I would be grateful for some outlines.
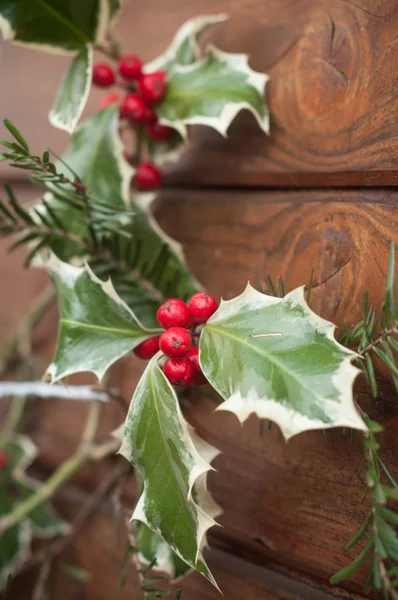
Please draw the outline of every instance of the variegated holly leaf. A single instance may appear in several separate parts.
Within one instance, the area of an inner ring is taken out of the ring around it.
[[[63,157],[56,165],[58,172],[63,174],[70,179],[74,179],[74,173],[82,180],[88,191],[91,205],[95,207],[96,203],[103,203],[118,210],[125,210],[129,202],[129,188],[133,171],[124,158],[122,143],[118,134],[118,122],[117,107],[109,106],[81,125],[71,138],[71,145]],[[63,191],[55,187],[53,192],[47,192],[44,196],[44,201],[50,206],[51,214],[41,200],[31,212],[31,216],[37,221],[39,217],[34,213],[39,212],[53,228],[58,228],[58,223],[67,224],[67,229],[72,239],[74,235],[88,239],[89,235],[87,220],[82,219],[81,211],[69,202],[65,202]],[[74,257],[82,255],[82,247],[71,239],[54,239],[51,248],[62,260],[69,260]]]
[[[137,551],[133,558],[141,568],[151,565],[151,570],[166,574],[171,581],[178,581],[191,572],[192,568],[179,557],[161,537],[142,522],[137,521],[131,524],[133,531],[133,544]],[[196,479],[192,492],[192,497],[201,510],[215,520],[222,512],[207,489],[207,471]],[[198,453],[209,465],[219,454],[219,450],[203,440],[189,424],[185,422],[186,427]],[[202,547],[207,546],[206,535]]]
[[[199,477],[211,469],[210,465],[198,452],[180,410],[177,397],[172,387],[157,364],[157,355],[150,362],[140,380],[135,391],[126,420],[124,439],[120,452],[131,462],[135,464],[141,475],[144,488],[132,518],[144,523],[160,536],[183,561],[216,584],[202,556],[202,550],[205,533],[216,522],[194,500],[192,490]]]
[[[52,125],[61,129],[65,130],[69,133],[73,133],[84,109],[90,90],[92,76],[93,58],[93,51],[91,46],[85,45],[82,49],[75,57],[66,72],[59,87],[55,103],[49,115],[49,119]]]
[[[103,260],[99,254],[90,261],[90,266],[100,279],[111,278],[117,292],[146,327],[157,327],[156,313],[160,304],[168,298],[176,296],[185,300],[202,288],[189,271],[183,252],[182,246],[163,232],[154,218],[150,208],[154,194],[141,194],[132,199],[131,204],[134,216],[130,223],[123,228],[121,232],[103,240],[103,248],[113,257],[115,261]],[[128,237],[122,234],[129,233]]]
[[[4,449],[8,459],[8,470],[19,501],[23,501],[36,492],[41,484],[26,474],[27,468],[32,464],[38,453],[36,445],[27,437],[23,435],[15,434],[6,442]],[[52,507],[50,503],[44,503],[29,513],[28,517],[34,537],[39,537],[46,538],[66,534],[69,530],[69,525],[58,516]]]
[[[219,14],[217,15],[204,15],[191,19],[184,23],[175,35],[171,44],[167,50],[161,55],[149,63],[145,65],[144,72],[149,73],[162,69],[167,70],[170,76],[175,66],[188,65],[193,63],[201,58],[201,52],[198,44],[198,40],[200,36],[208,27],[224,21],[228,18],[226,14]],[[151,156],[161,165],[165,162],[174,162],[178,160],[181,154],[181,150],[183,145],[183,139],[179,132],[175,131],[173,134],[163,141],[154,142],[148,138],[148,145]]]
[[[204,15],[190,19],[184,23],[176,33],[170,45],[164,53],[149,63],[144,66],[144,73],[150,73],[162,69],[172,72],[174,67],[178,65],[189,65],[200,59],[201,55],[200,49],[198,43],[198,38],[208,27],[224,21],[228,18],[226,14],[219,14],[217,15]]]
[[[214,47],[209,46],[203,59],[187,66],[175,66],[169,76],[165,99],[159,104],[158,111],[161,123],[171,126],[179,131],[184,138],[187,134],[187,125],[206,125],[225,135],[231,122],[241,110],[246,109],[252,112],[262,130],[268,133],[269,127],[269,118],[264,99],[265,85],[268,79],[267,75],[253,71],[248,65],[247,55],[222,52]]]
[[[53,383],[73,373],[88,371],[94,373],[100,381],[108,368],[121,357],[132,350],[143,341],[161,332],[161,330],[151,330],[144,327],[123,300],[117,295],[110,280],[104,283],[97,278],[88,266],[79,268],[61,261],[52,253],[44,262],[56,288],[59,301],[60,322],[56,353],[47,373]]]
[[[367,429],[353,402],[353,384],[359,370],[351,364],[356,355],[338,343],[334,338],[334,325],[315,314],[308,306],[304,298],[303,288],[298,288],[282,298],[271,297],[261,293],[249,285],[243,293],[235,299],[222,302],[218,310],[209,320],[203,329],[200,340],[200,363],[209,382],[225,400],[218,409],[234,412],[242,423],[252,413],[276,422],[287,439],[303,431],[343,426],[363,430]]]
[[[110,15],[110,0],[50,0],[0,0],[0,30],[5,39],[20,44],[27,45],[52,52],[62,52],[78,51],[88,43],[103,43],[106,29]]]
[[[92,55],[94,45],[103,45],[105,41],[105,33],[108,26],[116,16],[120,7],[119,0],[29,0],[0,0],[0,29],[5,39],[18,44],[26,45],[50,52],[66,53],[75,52],[75,57],[65,75],[57,95],[55,104],[50,113],[50,122],[56,127],[72,133],[84,109],[90,88],[92,73]]]

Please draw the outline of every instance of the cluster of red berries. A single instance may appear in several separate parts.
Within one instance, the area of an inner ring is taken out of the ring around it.
[[[123,87],[127,93],[121,101],[120,110],[120,117],[135,126],[144,127],[149,138],[156,141],[162,141],[172,135],[173,129],[159,123],[156,114],[155,106],[164,98],[167,88],[167,71],[161,70],[145,75],[142,70],[142,61],[136,55],[125,55],[120,58],[118,67],[119,79],[113,69],[105,63],[96,63],[93,68],[93,83],[98,86],[104,88],[110,87],[117,83]],[[137,167],[135,178],[135,183],[140,190],[148,190],[158,187],[162,180],[161,171],[151,162],[141,162]],[[100,109],[119,101],[119,95],[111,92],[102,98],[99,105]]]
[[[164,374],[173,385],[186,386],[190,384],[201,385],[207,382],[199,363],[198,347],[194,345],[194,339],[199,336],[196,332],[197,326],[206,322],[217,309],[218,304],[215,298],[206,292],[198,292],[192,296],[188,304],[177,298],[172,298],[168,300],[158,309],[157,318],[160,325],[167,330],[159,336],[150,338],[139,345],[134,351],[137,356],[144,359],[150,359],[160,350],[168,357],[163,366]]]

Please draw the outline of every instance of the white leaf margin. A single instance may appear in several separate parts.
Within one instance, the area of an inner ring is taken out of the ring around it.
[[[117,293],[110,278],[104,282],[95,275],[87,263],[84,263],[83,267],[77,267],[61,260],[52,252],[41,254],[35,266],[39,268],[45,268],[48,272],[56,277],[59,276],[61,270],[63,271],[62,282],[66,279],[68,287],[72,286],[80,276],[87,274],[91,281],[99,286],[105,294],[122,307],[139,327],[150,335],[159,333],[163,330],[157,329],[149,329],[144,326],[129,307]],[[44,377],[48,377],[52,384],[78,371],[71,367],[57,374],[57,366],[53,361],[47,369]],[[110,366],[127,353],[123,351],[116,356],[110,359],[102,369],[90,370],[97,378],[100,383]]]
[[[243,110],[247,110],[253,114],[261,130],[268,134],[270,130],[270,125],[269,110],[263,119],[249,102],[230,102],[225,104],[220,115],[216,117],[196,116],[174,121],[170,120],[165,117],[160,116],[159,121],[162,125],[166,125],[176,129],[185,141],[188,136],[187,125],[202,125],[210,127],[219,132],[223,137],[227,137],[227,132],[229,127],[239,112]],[[206,61],[208,54],[225,63],[239,71],[244,72],[248,75],[247,83],[255,88],[259,93],[261,97],[264,97],[266,85],[270,78],[267,74],[254,71],[248,64],[248,55],[244,54],[230,53],[222,51],[211,44],[206,48],[206,55],[201,60],[189,65],[177,65],[173,71],[181,74],[196,70],[202,64]]]
[[[56,112],[55,106],[58,100],[58,94],[57,96],[53,106],[50,111],[48,117],[51,125],[57,128],[65,131],[70,134],[74,132],[83,112],[87,102],[91,88],[91,84],[93,64],[93,49],[91,45],[87,45],[86,48],[88,58],[86,72],[86,84],[84,92],[80,98],[80,102],[75,114],[74,118],[67,122],[62,119],[57,111]],[[58,89],[58,93],[62,91],[64,84],[67,79],[71,65],[70,65],[64,75]],[[78,58],[79,53],[75,56],[74,60]]]
[[[324,335],[335,343],[346,354],[346,358],[342,359],[340,367],[333,378],[335,386],[340,392],[339,399],[340,403],[336,409],[341,415],[331,424],[325,424],[322,420],[311,419],[302,415],[274,400],[260,397],[253,387],[250,391],[248,397],[244,398],[237,391],[216,408],[216,410],[232,412],[236,415],[241,424],[253,413],[259,417],[273,421],[279,426],[286,441],[295,435],[306,431],[339,427],[348,427],[367,432],[367,428],[355,406],[353,394],[353,385],[357,376],[361,371],[352,364],[352,360],[358,357],[356,353],[339,344],[334,336],[335,325],[316,314],[307,304],[304,293],[304,286],[295,289],[282,298],[268,296],[258,291],[248,283],[246,288],[242,294],[231,300],[221,300],[219,308],[209,320],[208,324],[216,324],[223,321],[230,316],[235,315],[249,303],[254,308],[263,308],[275,304],[289,302],[293,306],[298,306],[302,308],[319,333]],[[216,386],[211,385],[220,393]]]
[[[196,61],[200,56],[200,49],[197,40],[201,33],[210,26],[228,20],[229,16],[224,13],[213,15],[203,15],[188,20],[180,27],[174,36],[170,45],[164,53],[145,65],[143,69],[144,73],[151,73],[163,68],[169,61],[174,61],[180,47],[186,40],[190,41],[191,48]]]
[[[19,537],[18,535],[20,549],[12,561],[3,565],[0,574],[0,592],[4,589],[9,575],[14,576],[18,571],[24,565],[31,555],[32,528],[30,522],[27,520],[23,520],[18,526]]]
[[[192,493],[195,485],[199,485],[201,497],[207,501],[213,515],[220,514],[220,509],[213,500],[209,501],[210,495],[207,491],[206,480],[208,472],[215,470],[208,461],[209,458],[214,458],[219,454],[218,450],[205,442],[196,435],[192,435],[193,429],[183,417],[176,393],[157,363],[161,353],[157,353],[150,361],[143,375],[153,368],[158,369],[175,401],[177,416],[180,422],[183,437],[187,452],[192,458],[194,465],[189,475],[187,502],[193,504],[197,511],[197,551],[195,559],[195,565],[200,560],[208,570],[211,583],[220,591],[218,586],[202,555],[202,550],[207,546],[207,531],[214,526],[219,526],[214,517],[194,501]],[[164,539],[159,529],[152,527],[145,516],[146,494],[145,485],[139,498],[130,521],[141,521],[160,537]],[[129,442],[125,436],[119,453],[130,462],[131,450]],[[172,547],[173,551],[185,562],[186,561],[177,548]]]

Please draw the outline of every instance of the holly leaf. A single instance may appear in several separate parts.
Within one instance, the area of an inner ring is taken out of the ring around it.
[[[232,54],[221,51],[210,45],[205,56],[202,60],[186,66],[175,66],[168,80],[167,92],[165,97],[158,107],[158,112],[161,123],[176,128],[185,139],[187,132],[187,124],[206,125],[215,129],[225,136],[229,126],[238,113],[244,109],[249,110],[255,117],[261,129],[265,132],[269,132],[269,116],[264,100],[264,93],[265,85],[268,79],[267,75],[253,71],[248,65],[247,55],[241,54]]]
[[[164,53],[149,63],[144,66],[144,73],[151,73],[155,71],[163,69],[172,72],[173,68],[178,65],[188,65],[198,60],[201,56],[198,39],[203,32],[210,26],[224,21],[229,17],[223,13],[216,15],[205,15],[193,18],[185,22],[182,26],[176,33],[170,45]]]
[[[73,133],[84,109],[89,94],[92,76],[93,58],[93,51],[91,46],[85,45],[82,49],[75,57],[65,74],[59,87],[55,103],[49,115],[49,119],[52,125],[68,132]]]
[[[14,575],[30,555],[31,529],[28,521],[25,520],[16,526],[9,529],[4,533],[0,535],[0,591],[4,588],[9,574]],[[0,476],[0,517],[5,516],[11,512],[13,508],[13,504],[9,490],[4,481],[1,481],[4,477],[2,473]]]
[[[109,21],[110,0],[50,0],[0,0],[0,30],[5,40],[42,49],[47,51],[63,53],[73,51],[80,51],[88,42],[103,43],[106,29]]]
[[[157,364],[158,356],[155,356],[148,365],[138,384],[132,400],[126,420],[124,438],[120,452],[129,461],[135,464],[141,475],[144,488],[131,519],[142,522],[161,537],[182,560],[216,585],[201,553],[204,536],[208,528],[215,524],[214,519],[203,511],[194,500],[192,490],[197,478],[212,469],[198,452],[193,442],[188,428],[181,414],[177,397],[172,387]]]
[[[100,202],[125,210],[129,203],[129,188],[133,172],[124,157],[123,146],[118,133],[118,122],[117,107],[109,106],[81,125],[73,135],[71,139],[71,145],[61,160],[56,163],[57,171],[72,180],[77,175],[83,182],[87,189],[92,206]],[[35,211],[41,214],[51,226],[58,229],[58,222],[67,223],[70,234],[85,238],[89,237],[87,221],[81,218],[81,211],[65,200],[59,189],[55,188],[44,195],[44,201],[39,201],[30,213],[33,218],[38,221]],[[74,257],[81,255],[82,249],[75,241],[67,239],[54,239],[50,247],[62,260],[69,260]],[[50,206],[51,214],[48,210],[46,204]]]
[[[73,373],[88,371],[94,373],[100,381],[108,368],[122,356],[128,353],[143,341],[161,332],[161,330],[151,330],[144,327],[125,303],[116,293],[110,280],[104,283],[98,279],[86,264],[82,269],[61,261],[52,253],[43,263],[52,278],[57,291],[59,302],[60,322],[56,353],[53,361],[46,372],[53,383]]]
[[[14,434],[7,442],[4,449],[8,459],[8,469],[10,473],[10,477],[13,482],[19,501],[25,500],[37,491],[41,484],[30,477],[26,473],[27,468],[32,464],[38,453],[36,445],[27,437],[19,434]],[[31,531],[35,537],[46,538],[65,534],[69,532],[69,525],[58,516],[52,507],[50,503],[44,503],[29,513],[28,520],[31,526]]]
[[[352,387],[359,370],[351,364],[356,354],[342,346],[334,339],[334,325],[315,314],[308,306],[304,298],[303,288],[296,289],[282,298],[271,297],[258,292],[249,284],[243,294],[229,301],[222,301],[218,310],[209,320],[203,329],[200,339],[200,363],[209,382],[226,401],[217,408],[234,412],[242,423],[251,413],[276,422],[286,439],[303,431],[343,426],[363,430],[367,429],[354,404]]]
[[[114,258],[114,262],[93,257],[89,264],[100,279],[111,278],[116,291],[136,315],[138,319],[148,327],[157,327],[156,313],[160,304],[168,298],[177,296],[185,300],[202,288],[191,274],[185,261],[182,246],[163,232],[152,215],[150,208],[154,194],[142,194],[132,199],[131,204],[134,216],[127,226],[109,238],[103,240],[103,249]],[[122,233],[129,233],[128,237]]]

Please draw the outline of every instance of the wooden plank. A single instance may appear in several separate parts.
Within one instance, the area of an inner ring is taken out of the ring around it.
[[[82,529],[80,534],[73,543],[61,556],[55,565],[59,567],[65,562],[84,568],[92,576],[87,583],[79,583],[72,581],[58,569],[54,571],[51,581],[51,589],[57,600],[67,600],[80,597],[86,600],[110,600],[117,589],[124,559],[126,540],[122,530],[117,539],[115,533],[115,523],[109,515],[111,507],[103,504]],[[345,592],[337,588],[331,591],[321,585],[286,570],[280,571],[271,564],[260,567],[255,566],[244,560],[230,555],[219,549],[213,549],[206,555],[210,567],[225,597],[231,600],[325,600],[353,600],[360,597]],[[183,589],[182,600],[218,600],[223,596],[201,576],[197,574],[192,574],[171,589],[177,590],[179,586]],[[70,490],[68,494],[64,494],[61,503],[64,508],[63,512],[72,519],[81,504],[87,497]],[[126,584],[119,596],[119,600],[130,600],[138,597],[138,584],[135,566],[131,565],[129,569]],[[25,600],[27,587],[20,582],[21,590],[12,596],[13,600]]]
[[[165,229],[184,243],[189,263],[197,276],[211,292],[226,297],[239,293],[256,272],[264,283],[268,271],[276,278],[281,273],[288,289],[307,282],[313,263],[316,268],[312,308],[338,324],[345,318],[351,323],[360,318],[362,291],[368,289],[371,301],[379,305],[383,296],[390,238],[397,242],[396,190],[355,191],[340,193],[337,202],[334,190],[290,192],[165,192],[158,203],[156,213]],[[301,434],[286,444],[275,426],[261,437],[258,420],[253,417],[241,428],[234,416],[226,413],[214,413],[214,399],[205,395],[189,398],[184,404],[187,417],[202,437],[221,449],[222,454],[215,463],[218,473],[210,474],[210,487],[224,511],[221,521],[225,530],[216,529],[211,533],[212,543],[259,564],[269,560],[311,575],[324,583],[354,556],[354,552],[344,552],[344,546],[364,519],[368,506],[361,502],[364,484],[356,474],[361,460],[360,437],[356,436],[352,445],[349,436],[329,432],[325,441],[320,432]],[[32,404],[30,427],[41,451],[37,467],[48,474],[76,448],[87,407],[48,400]],[[391,384],[380,376],[381,394],[377,402],[370,401],[359,387],[360,404],[386,428],[381,438],[383,458],[396,478],[398,474],[396,458],[396,431],[398,420]],[[7,266],[8,305],[0,295],[0,311],[8,325],[16,321],[28,302],[18,297],[33,292],[43,276],[37,272],[31,273],[35,283],[22,294],[25,279],[17,265],[16,256],[12,256]],[[124,397],[130,398],[143,365],[127,356],[114,370],[113,383],[121,386]],[[48,363],[54,349],[56,314],[54,310],[38,330],[35,351]],[[107,469],[105,465],[83,470],[75,482],[83,489],[90,491]],[[123,416],[119,405],[110,404],[105,410],[100,437],[104,436],[119,424]],[[355,576],[346,588],[360,593],[366,576],[366,568]],[[18,312],[12,305],[11,290],[18,300]],[[127,496],[132,505],[136,490],[130,489]]]
[[[120,31],[126,51],[138,52],[147,60],[163,50],[175,30],[184,20],[197,14],[227,12],[232,16],[229,22],[218,26],[206,37],[226,51],[249,53],[252,68],[270,73],[271,79],[267,94],[272,117],[270,139],[260,133],[251,115],[242,115],[231,128],[229,142],[204,128],[193,132],[193,147],[187,151],[181,165],[172,168],[168,182],[188,185],[247,186],[322,186],[397,185],[398,163],[398,136],[396,86],[398,71],[398,47],[396,35],[397,4],[392,0],[363,0],[359,3],[343,0],[265,0],[253,2],[238,0],[195,0],[183,4],[178,0],[148,0],[143,7],[126,1]],[[59,152],[67,141],[67,136],[50,128],[46,118],[60,74],[67,62],[63,57],[40,54],[6,44],[3,49],[2,74],[7,84],[0,97],[0,115],[13,119],[38,151],[49,146]],[[94,112],[101,93],[94,89],[86,113]],[[21,100],[29,89],[29,107]],[[8,167],[0,163],[0,174],[9,173]]]

